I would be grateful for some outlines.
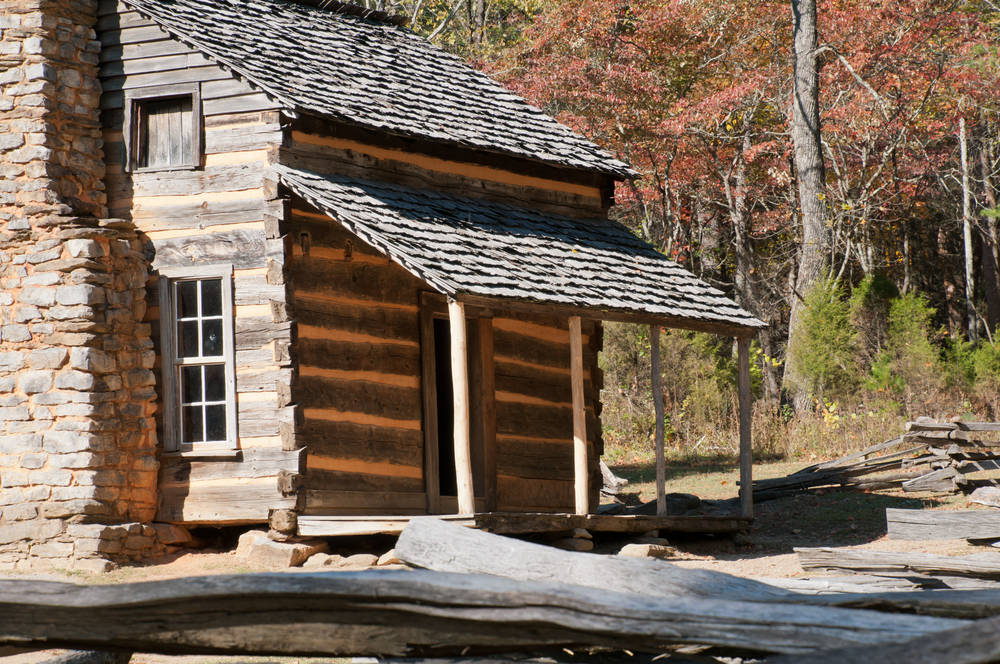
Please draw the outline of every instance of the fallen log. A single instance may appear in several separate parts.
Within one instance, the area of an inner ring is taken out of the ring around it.
[[[412,518],[395,545],[396,557],[411,565],[441,572],[494,575],[520,581],[558,582],[616,592],[637,593],[642,595],[717,598],[757,601],[792,596],[790,592],[755,581],[708,570],[685,569],[664,561],[564,551],[550,547],[454,525],[433,517]]]
[[[1000,512],[993,510],[970,510],[938,511],[886,508],[887,534],[890,539],[915,540],[940,539],[983,539],[1000,538]]]
[[[989,553],[960,557],[946,556],[918,553],[905,553],[821,547],[817,548],[795,548],[801,566],[805,569],[816,569],[834,572],[848,572],[868,574],[897,574],[912,573],[934,575],[964,576],[987,579],[1000,579],[1000,553]]]
[[[448,574],[423,571],[374,570],[356,573],[222,575],[119,585],[87,586],[27,580],[0,580],[0,645],[109,649],[114,648],[166,654],[235,654],[353,656],[463,655],[478,652],[524,651],[544,647],[600,646],[653,651],[678,644],[698,644],[734,648],[749,652],[804,652],[848,646],[895,642],[960,626],[965,621],[819,606],[753,603],[688,597],[627,594],[559,584],[517,581],[485,575]]]
[[[883,664],[940,664],[944,662],[951,664],[985,664],[1000,661],[1000,640],[994,637],[1000,630],[1000,618],[991,618],[972,623],[967,626],[914,639],[901,643],[865,648],[851,648],[793,656],[779,656],[767,659],[767,664],[869,664],[874,661]]]

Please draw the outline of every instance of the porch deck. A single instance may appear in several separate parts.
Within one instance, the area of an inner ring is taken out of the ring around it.
[[[534,534],[569,531],[575,528],[583,528],[591,532],[618,533],[642,533],[655,530],[678,533],[728,534],[748,529],[753,519],[736,516],[697,515],[685,516],[603,515],[596,514],[580,515],[564,513],[523,513],[493,512],[470,515],[436,515],[441,519],[499,534]],[[300,516],[298,520],[298,534],[302,536],[325,537],[371,535],[399,535],[413,516]]]

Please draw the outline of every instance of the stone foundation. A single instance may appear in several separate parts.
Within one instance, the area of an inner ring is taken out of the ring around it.
[[[95,38],[96,0],[4,0],[0,5],[0,289],[0,567],[73,566],[72,561],[92,560],[98,554],[113,559],[156,550],[156,541],[139,522],[151,522],[156,510],[156,456],[154,355],[149,326],[145,322],[147,265],[138,236],[127,222],[100,219],[106,215],[97,69],[100,47]]]

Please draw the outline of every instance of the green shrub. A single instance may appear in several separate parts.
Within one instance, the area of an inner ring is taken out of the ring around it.
[[[892,301],[899,297],[899,291],[895,284],[883,274],[876,274],[865,277],[852,291],[850,298],[850,320],[857,332],[858,348],[865,362],[872,362],[885,347],[888,339],[888,328],[889,312]]]
[[[858,349],[857,334],[850,320],[850,304],[845,300],[843,287],[836,280],[828,279],[817,283],[805,297],[800,323],[790,342],[788,352],[794,359],[805,388],[817,400],[850,398],[860,382],[860,374],[857,361]]]
[[[932,323],[935,311],[922,294],[907,293],[892,301],[889,312],[886,352],[889,357],[889,367],[902,384],[905,401],[912,406],[923,408],[930,404],[944,385],[939,348],[932,342],[933,330]]]

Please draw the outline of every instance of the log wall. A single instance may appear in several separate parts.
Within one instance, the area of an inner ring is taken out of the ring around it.
[[[335,222],[296,203],[292,209],[289,230],[292,251],[287,270],[298,331],[294,352],[300,366],[293,396],[302,410],[303,424],[299,433],[308,450],[305,480],[306,514],[418,514],[427,511],[424,486],[419,313],[419,294],[424,284],[344,230]]]
[[[235,350],[239,453],[225,458],[194,458],[161,454],[158,520],[189,523],[242,523],[267,521],[270,510],[295,507],[295,496],[281,494],[278,477],[299,474],[303,458],[292,437],[294,412],[290,396],[292,368],[289,352],[294,326],[288,318],[283,274],[284,250],[277,226],[285,213],[269,165],[283,138],[278,104],[115,0],[101,0],[97,30],[102,46],[100,70],[103,94],[100,100],[107,167],[106,184],[110,216],[132,220],[142,235],[153,268],[146,321],[151,322],[159,356],[159,307],[156,278],[158,268],[232,263],[234,270]],[[203,156],[197,169],[126,172],[123,133],[125,91],[181,83],[199,83],[202,104]],[[158,424],[161,439],[164,425],[161,415]],[[157,387],[162,397],[162,375]]]
[[[305,479],[306,515],[391,514],[426,513],[419,315],[422,283],[303,202],[293,204],[288,234],[294,240],[287,270],[298,331],[294,351],[300,368],[293,395],[303,414],[302,442],[308,449]],[[573,441],[568,328],[566,320],[498,312],[494,318],[497,441],[496,446],[498,509],[510,511],[573,511]],[[601,379],[596,356],[602,339],[599,323],[584,322],[584,332],[588,426],[594,470],[601,447],[598,392]]]
[[[498,511],[574,511],[573,425],[568,322],[552,317],[498,313],[494,319],[497,445]],[[596,360],[602,341],[602,329],[599,322],[583,320],[585,391],[591,476],[591,505],[595,504],[601,483],[597,460],[603,448],[600,425],[600,388],[604,381]]]
[[[296,122],[280,157],[282,163],[321,173],[336,173],[362,179],[387,181],[416,189],[431,189],[454,195],[471,197],[524,206],[557,214],[586,219],[605,218],[610,200],[610,190],[605,182],[580,181],[580,176],[570,171],[557,171],[534,175],[499,167],[461,161],[462,155],[435,155],[420,151],[422,147],[388,141],[348,128],[335,131],[331,125],[321,125],[307,119]],[[520,168],[530,171],[529,164],[521,163]]]

